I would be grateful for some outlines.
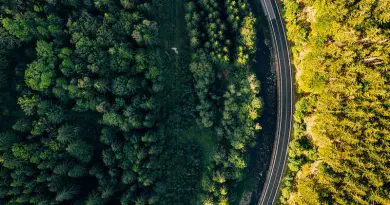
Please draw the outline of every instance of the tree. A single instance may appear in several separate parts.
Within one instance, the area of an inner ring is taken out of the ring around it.
[[[33,136],[37,136],[42,135],[45,131],[47,127],[43,120],[41,119],[37,120],[33,122],[33,127],[31,131],[31,133]]]
[[[128,95],[131,92],[127,89],[127,85],[128,81],[126,77],[125,76],[121,76],[116,78],[115,78],[112,84],[112,91],[115,95],[124,96]]]
[[[25,75],[26,84],[32,89],[38,91],[42,91],[50,86],[54,77],[54,65],[52,64],[47,64],[42,61],[35,61],[28,65],[28,66],[26,70]]]
[[[16,136],[14,132],[0,132],[0,151],[3,152],[7,150],[20,140],[20,138]]]
[[[105,165],[110,166],[111,166],[115,164],[115,153],[110,149],[104,149],[102,152],[102,159],[105,164]]]
[[[24,111],[26,115],[33,115],[36,110],[36,108],[38,104],[38,100],[39,100],[38,96],[34,95],[25,95],[23,96],[18,98],[18,103],[23,111]]]
[[[109,145],[113,143],[115,140],[116,142],[116,135],[115,131],[109,128],[105,127],[103,128],[102,128],[100,136],[100,141],[104,144]]]
[[[85,203],[87,205],[102,205],[104,202],[100,196],[100,195],[97,191],[94,191],[90,192],[87,199]]]
[[[24,132],[29,132],[31,130],[32,126],[32,125],[31,121],[27,118],[22,118],[18,120],[12,127],[15,131]]]
[[[108,125],[113,126],[119,126],[123,124],[123,120],[121,116],[119,114],[112,112],[108,112],[103,114],[103,122]]]
[[[17,159],[26,161],[29,160],[32,155],[32,154],[34,151],[34,145],[30,145],[20,144],[13,143],[13,144],[14,145],[10,146],[12,151],[13,156]]]
[[[56,197],[56,201],[61,202],[72,199],[72,198],[76,197],[76,196],[79,192],[78,188],[76,186],[70,185],[68,185],[65,187],[57,193]]]
[[[59,124],[64,120],[65,116],[64,112],[62,108],[56,105],[51,104],[45,101],[41,101],[38,105],[37,113],[41,116],[43,116],[47,117],[48,122],[49,122],[53,124]]]
[[[85,176],[87,173],[87,168],[81,165],[77,164],[70,168],[67,174],[68,174],[68,176],[76,178]]]
[[[73,142],[72,142],[67,146],[66,151],[72,156],[84,163],[88,163],[91,159],[93,155],[93,147],[87,143],[81,140],[77,140]]]
[[[122,6],[126,9],[130,9],[134,7],[135,5],[135,1],[133,0],[120,0]]]
[[[14,20],[7,18],[2,19],[2,24],[5,29],[10,33],[21,40],[28,41],[35,35],[32,34],[36,31],[33,30],[33,21],[29,20],[22,19],[21,15],[20,17]]]
[[[295,64],[298,69],[297,75],[298,89],[303,96],[296,106],[295,121],[296,135],[290,145],[289,161],[288,166],[290,170],[289,179],[285,189],[292,193],[284,193],[281,201],[296,204],[339,204],[390,203],[386,198],[388,194],[381,192],[385,177],[382,166],[383,162],[376,159],[377,153],[383,153],[382,144],[377,140],[383,136],[382,127],[388,126],[387,120],[383,120],[382,109],[375,111],[378,107],[385,104],[383,96],[379,92],[387,90],[383,68],[389,62],[380,60],[385,52],[382,48],[384,29],[380,28],[383,23],[377,12],[387,8],[389,4],[378,4],[366,1],[355,4],[348,2],[337,1],[326,5],[317,4],[309,1],[305,2],[300,2],[293,0],[286,0],[285,11],[288,36],[291,41]],[[365,165],[376,167],[375,172]],[[375,134],[363,130],[376,130]],[[376,195],[375,200],[371,197],[374,192]],[[365,155],[360,154],[364,149]],[[359,163],[363,161],[368,163]]]
[[[214,81],[215,75],[214,77],[214,72],[211,64],[209,62],[204,52],[197,54],[193,56],[193,61],[190,65],[190,70],[192,73],[196,82],[195,87],[200,103],[197,107],[200,117],[200,123],[205,127],[211,127],[214,122],[215,114],[213,110],[213,105],[209,95],[209,90]]]
[[[79,130],[77,127],[70,125],[67,124],[63,125],[58,129],[57,140],[60,142],[64,143],[68,143],[75,140],[79,138]]]
[[[152,21],[147,20],[143,20],[141,24],[136,25],[134,30],[132,34],[132,37],[136,40],[138,44],[143,45],[154,45],[157,41],[157,35],[156,35],[158,32],[157,23]]]
[[[243,44],[248,49],[250,54],[253,54],[256,50],[255,43],[256,37],[255,28],[254,23],[255,25],[255,17],[254,19],[253,15],[249,15],[244,18],[242,27],[241,28],[240,33]]]
[[[112,2],[111,2],[108,0],[93,0],[94,4],[96,8],[104,10],[102,9],[107,8],[111,7]]]

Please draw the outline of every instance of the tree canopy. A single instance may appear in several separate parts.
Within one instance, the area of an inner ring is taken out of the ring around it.
[[[389,38],[390,34],[388,12],[382,12],[390,9],[388,1],[303,1],[287,0],[284,4],[287,27],[287,35],[293,44],[293,62],[297,69],[296,78],[299,92],[303,95],[296,104],[294,138],[290,144],[289,162],[288,163],[289,171],[284,180],[281,200],[283,204],[389,204],[389,176],[387,167],[389,156],[389,98],[390,91],[388,70],[390,49]]]
[[[246,1],[174,1],[187,10],[182,13],[173,10],[165,13],[156,11],[170,7],[165,0],[51,0],[31,1],[11,0],[0,3],[0,204],[127,204],[195,204],[210,202],[225,204],[230,202],[229,193],[235,182],[241,179],[247,162],[246,149],[255,142],[256,122],[260,115],[262,102],[258,95],[259,83],[251,70],[251,63],[256,50],[254,24],[255,20]],[[183,23],[181,53],[172,53],[170,36],[177,25],[176,20]],[[208,144],[201,140],[207,139],[214,144]],[[178,14],[173,19],[165,16]]]

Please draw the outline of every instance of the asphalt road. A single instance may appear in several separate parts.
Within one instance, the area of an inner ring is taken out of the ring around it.
[[[288,145],[291,132],[291,128],[293,120],[293,108],[294,94],[292,70],[290,64],[290,59],[285,31],[279,7],[276,0],[259,0],[268,19],[273,43],[273,51],[276,63],[275,67],[277,75],[278,89],[278,110],[277,125],[272,157],[266,179],[261,195],[258,201],[258,205],[269,205],[274,204],[278,195],[281,180],[286,166]]]

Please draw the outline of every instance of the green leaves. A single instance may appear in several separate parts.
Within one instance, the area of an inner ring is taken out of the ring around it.
[[[143,20],[141,24],[136,25],[134,30],[132,34],[132,36],[136,41],[138,44],[143,45],[149,45],[147,46],[155,45],[157,42],[157,36],[158,32],[157,23],[153,21],[145,20]]]
[[[8,132],[0,132],[0,151],[4,152],[11,148],[17,142],[21,140],[14,132],[10,132],[10,131]]]
[[[68,185],[58,192],[57,193],[56,198],[55,196],[56,201],[61,202],[74,198],[79,192],[79,189],[77,187],[70,185]]]
[[[214,106],[210,94],[210,89],[213,83],[214,83],[215,75],[212,65],[209,62],[205,53],[201,52],[193,55],[192,63],[189,66],[189,68],[192,73],[195,80],[195,89],[200,102],[198,106],[196,107],[199,112],[200,118],[200,124],[206,128],[212,127],[214,123],[215,117]]]
[[[246,166],[245,157],[245,149],[254,142],[254,132],[261,127],[254,122],[259,118],[262,107],[262,102],[258,97],[259,85],[254,74],[249,71],[249,66],[256,49],[255,19],[252,15],[246,1],[238,0],[228,0],[220,2],[213,0],[205,0],[203,1],[190,1],[186,6],[187,12],[185,16],[187,31],[193,53],[189,67],[195,81],[194,87],[198,97],[198,104],[196,108],[199,113],[198,123],[202,126],[213,130],[218,140],[218,147],[213,157],[213,162],[208,165],[207,175],[213,175],[213,183],[203,189],[205,195],[202,199],[203,204],[229,204],[228,196],[230,185],[241,179],[243,175],[242,171]]]
[[[54,56],[53,44],[52,43],[48,43],[44,41],[37,41],[36,50],[38,57],[49,59],[53,58]]]
[[[54,65],[52,64],[46,64],[45,62],[41,61],[34,61],[33,63],[29,64],[29,65],[26,70],[25,75],[26,84],[32,89],[38,91],[42,91],[45,89],[49,88],[52,82],[54,75]]]
[[[84,163],[88,163],[91,159],[93,155],[93,147],[87,143],[81,140],[77,140],[73,142],[72,142],[67,146],[66,151],[72,156]]]
[[[36,110],[38,103],[38,96],[34,95],[29,96],[25,95],[23,96],[18,98],[18,103],[23,111],[24,111],[26,115],[33,115]]]
[[[388,203],[388,192],[382,192],[386,177],[384,163],[378,156],[383,154],[387,141],[382,141],[387,132],[381,128],[390,126],[388,120],[384,120],[388,112],[383,107],[387,102],[384,97],[383,93],[389,93],[390,88],[386,83],[386,75],[383,69],[388,66],[388,50],[384,49],[387,30],[383,26],[389,13],[383,11],[389,8],[390,4],[384,1],[370,2],[371,1],[347,2],[338,0],[324,4],[314,1],[307,1],[285,0],[285,13],[288,35],[292,45],[294,63],[297,69],[297,81],[298,89],[303,95],[296,105],[294,132],[294,138],[290,144],[289,155],[289,172],[285,182],[282,200],[284,204],[358,204],[373,203],[384,204]]]
[[[55,76],[55,61],[56,61],[52,44],[44,41],[37,41],[36,51],[38,56],[38,60],[34,61],[30,64],[28,66],[25,72],[25,79],[28,86],[34,90],[38,91],[42,91],[50,87]]]
[[[116,78],[115,78],[112,84],[112,91],[115,95],[122,96],[127,96],[132,94],[136,94],[138,88],[139,90],[141,83],[138,79],[134,77],[129,77],[121,76]]]
[[[3,20],[2,18],[2,23],[3,27],[13,35],[18,38],[22,40],[28,41],[29,39],[30,41],[33,36],[33,29],[32,21],[28,20],[24,20],[20,19],[13,20],[8,18],[4,18]]]

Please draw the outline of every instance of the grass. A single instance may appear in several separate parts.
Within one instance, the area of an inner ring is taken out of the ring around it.
[[[195,125],[184,131],[183,131],[182,137],[183,135],[183,140],[193,140],[201,147],[202,153],[203,163],[204,167],[202,168],[206,169],[207,165],[211,162],[213,154],[215,150],[217,141],[216,138],[211,130],[205,129],[200,128],[199,126],[195,124]]]
[[[159,33],[161,44],[161,50],[163,58],[163,66],[162,79],[164,86],[164,91],[160,99],[164,100],[164,108],[162,115],[168,119],[166,119],[169,130],[171,127],[178,132],[182,129],[193,124],[194,120],[196,96],[192,84],[192,75],[188,68],[190,60],[190,54],[187,37],[185,32],[184,17],[184,1],[180,0],[153,0],[153,4],[156,9],[157,20],[159,25]],[[174,46],[179,52],[177,55],[172,49]]]
[[[196,121],[197,115],[196,107],[197,101],[196,93],[193,86],[193,79],[192,74],[189,69],[189,65],[191,58],[191,52],[188,38],[186,32],[184,18],[185,12],[184,5],[185,1],[181,0],[153,0],[153,4],[156,11],[156,19],[159,25],[159,33],[161,44],[160,49],[163,55],[162,77],[162,81],[164,85],[164,91],[158,99],[163,99],[164,104],[161,113],[159,113],[164,120],[164,133],[167,138],[166,153],[170,153],[165,169],[166,173],[166,180],[169,184],[168,191],[166,195],[168,201],[160,203],[183,204],[199,204],[200,183],[201,178],[211,160],[216,142],[216,138],[212,134],[211,130],[203,129],[197,125]],[[173,51],[173,47],[178,49],[178,55]]]

